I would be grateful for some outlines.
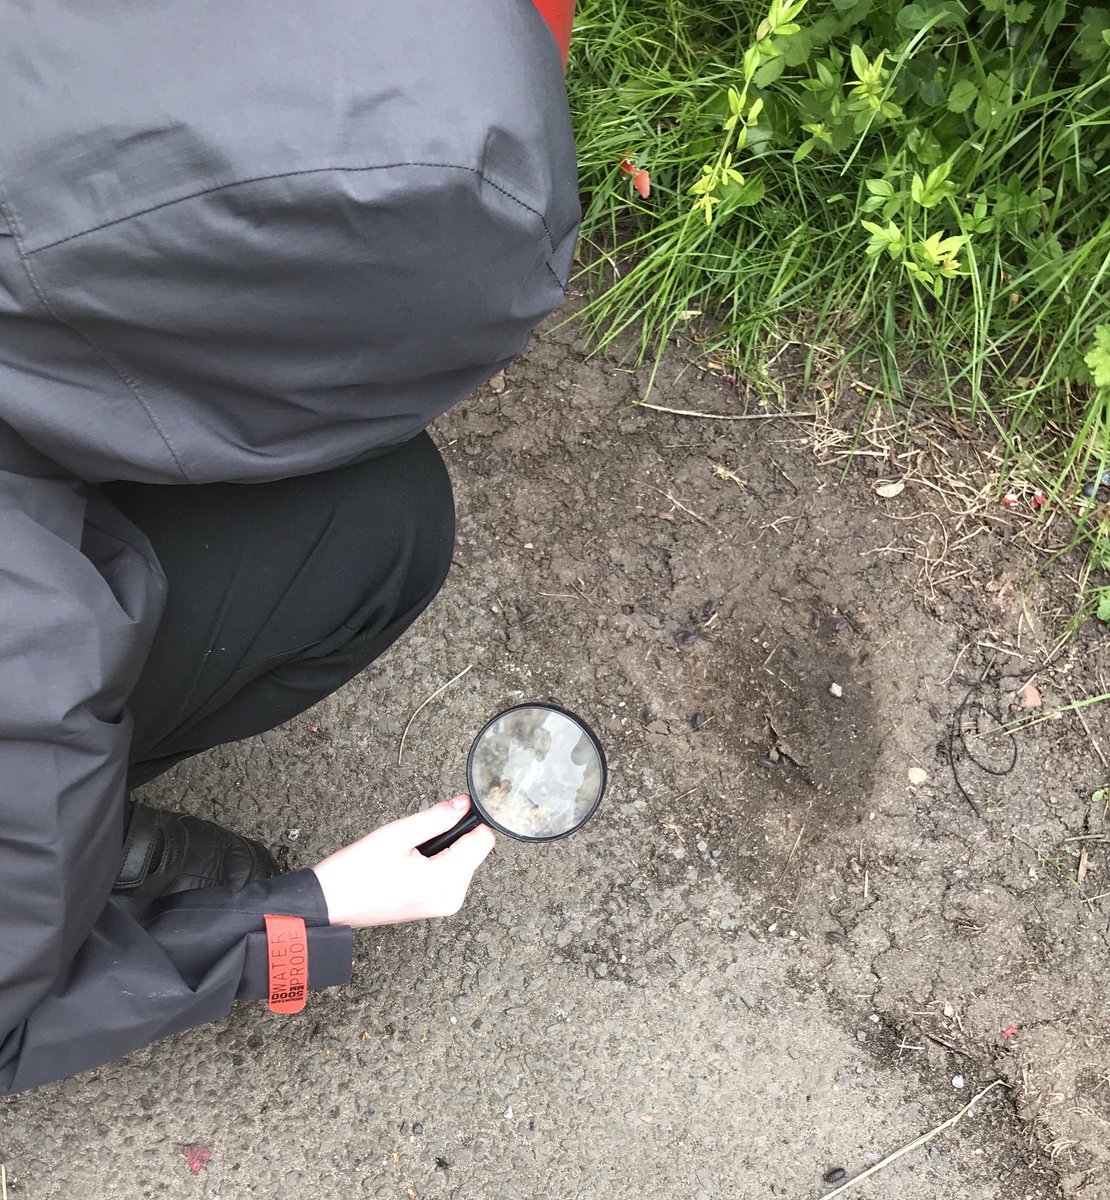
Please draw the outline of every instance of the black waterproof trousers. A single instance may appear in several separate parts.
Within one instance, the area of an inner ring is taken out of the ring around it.
[[[442,586],[451,561],[454,533],[453,500],[445,467],[429,436],[423,434],[392,452],[343,469],[270,483],[177,486],[113,483],[101,490],[150,539],[169,582],[168,604],[130,706],[135,722],[129,783],[140,786],[180,760],[215,745],[255,735],[284,722],[342,686],[390,646],[421,613]]]
[[[430,438],[423,433],[397,450],[339,470],[257,485],[105,485],[100,491],[149,537],[167,578],[169,595],[163,618],[129,706],[135,720],[128,783],[133,788],[200,750],[264,731],[292,717],[347,682],[398,638],[436,595],[450,567],[454,532],[453,500],[446,469]],[[96,1065],[159,1037],[224,1015],[233,999],[257,999],[267,993],[262,913],[279,912],[302,916],[308,928],[310,987],[329,986],[350,977],[352,931],[330,925],[319,884],[308,870],[257,882],[230,896],[223,888],[200,889],[149,902],[113,896],[75,970],[60,975],[46,1002],[6,1039],[0,1034],[0,1091],[18,1090]],[[77,914],[104,900],[70,888],[65,899]],[[103,864],[108,879],[120,868],[117,861]]]

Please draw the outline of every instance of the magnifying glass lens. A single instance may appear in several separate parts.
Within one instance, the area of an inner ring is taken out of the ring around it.
[[[540,840],[564,836],[585,822],[598,804],[604,784],[604,761],[595,738],[578,719],[556,708],[534,705],[515,708],[499,715],[479,734],[472,749],[467,771],[473,799],[490,823],[515,837]]]
[[[433,857],[482,822],[514,838],[527,841],[549,841],[566,836],[584,825],[598,808],[606,784],[606,764],[601,744],[583,721],[561,709],[539,704],[518,706],[498,714],[479,732],[472,745],[467,766],[467,778],[473,808],[455,828],[419,846],[420,853]]]

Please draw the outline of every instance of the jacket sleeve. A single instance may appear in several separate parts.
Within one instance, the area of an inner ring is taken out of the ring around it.
[[[303,915],[309,932],[309,984],[319,987],[344,982],[351,972],[351,929],[329,926],[323,896],[311,870],[267,880],[240,891],[209,888],[145,902],[110,895],[122,852],[131,721],[125,708],[160,616],[164,583],[149,547],[135,529],[81,484],[34,451],[0,421],[0,939],[0,1093],[23,1090],[101,1064],[160,1037],[222,1017],[236,999],[259,999],[267,993],[264,913]]]

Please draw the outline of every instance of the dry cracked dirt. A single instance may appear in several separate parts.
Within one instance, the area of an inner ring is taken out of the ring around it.
[[[1026,585],[1062,538],[1020,506],[1004,507],[975,447],[946,425],[900,424],[877,407],[848,460],[863,408],[854,392],[787,388],[787,408],[807,416],[728,421],[634,408],[645,379],[583,352],[567,329],[547,331],[519,362],[435,427],[455,484],[459,523],[456,563],[444,593],[408,635],[366,674],[286,728],[191,760],[147,788],[146,800],[215,818],[274,844],[297,867],[382,822],[461,788],[469,739],[494,711],[525,699],[556,700],[592,722],[609,752],[610,788],[598,817],[576,837],[542,848],[502,840],[457,918],[358,934],[354,982],[316,997],[300,1018],[277,1017],[256,1004],[113,1065],[0,1104],[0,1147],[10,1200],[368,1196],[396,1200],[767,1200],[815,1200],[918,1140],[998,1081],[960,1121],[849,1189],[862,1200],[1108,1200],[1110,1196],[1110,828],[1103,799],[1110,728],[1102,704],[1053,712],[1110,691],[1108,630],[1090,622],[1063,638],[1073,589],[1067,556]],[[720,415],[764,410],[678,349],[650,397],[659,406]],[[468,666],[470,670],[415,715],[398,763],[399,739],[418,705]]]

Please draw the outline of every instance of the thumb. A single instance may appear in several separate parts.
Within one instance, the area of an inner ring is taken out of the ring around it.
[[[462,794],[440,802],[427,809],[393,822],[388,827],[391,839],[406,849],[411,849],[436,836],[449,830],[463,818],[470,808],[470,796]]]

